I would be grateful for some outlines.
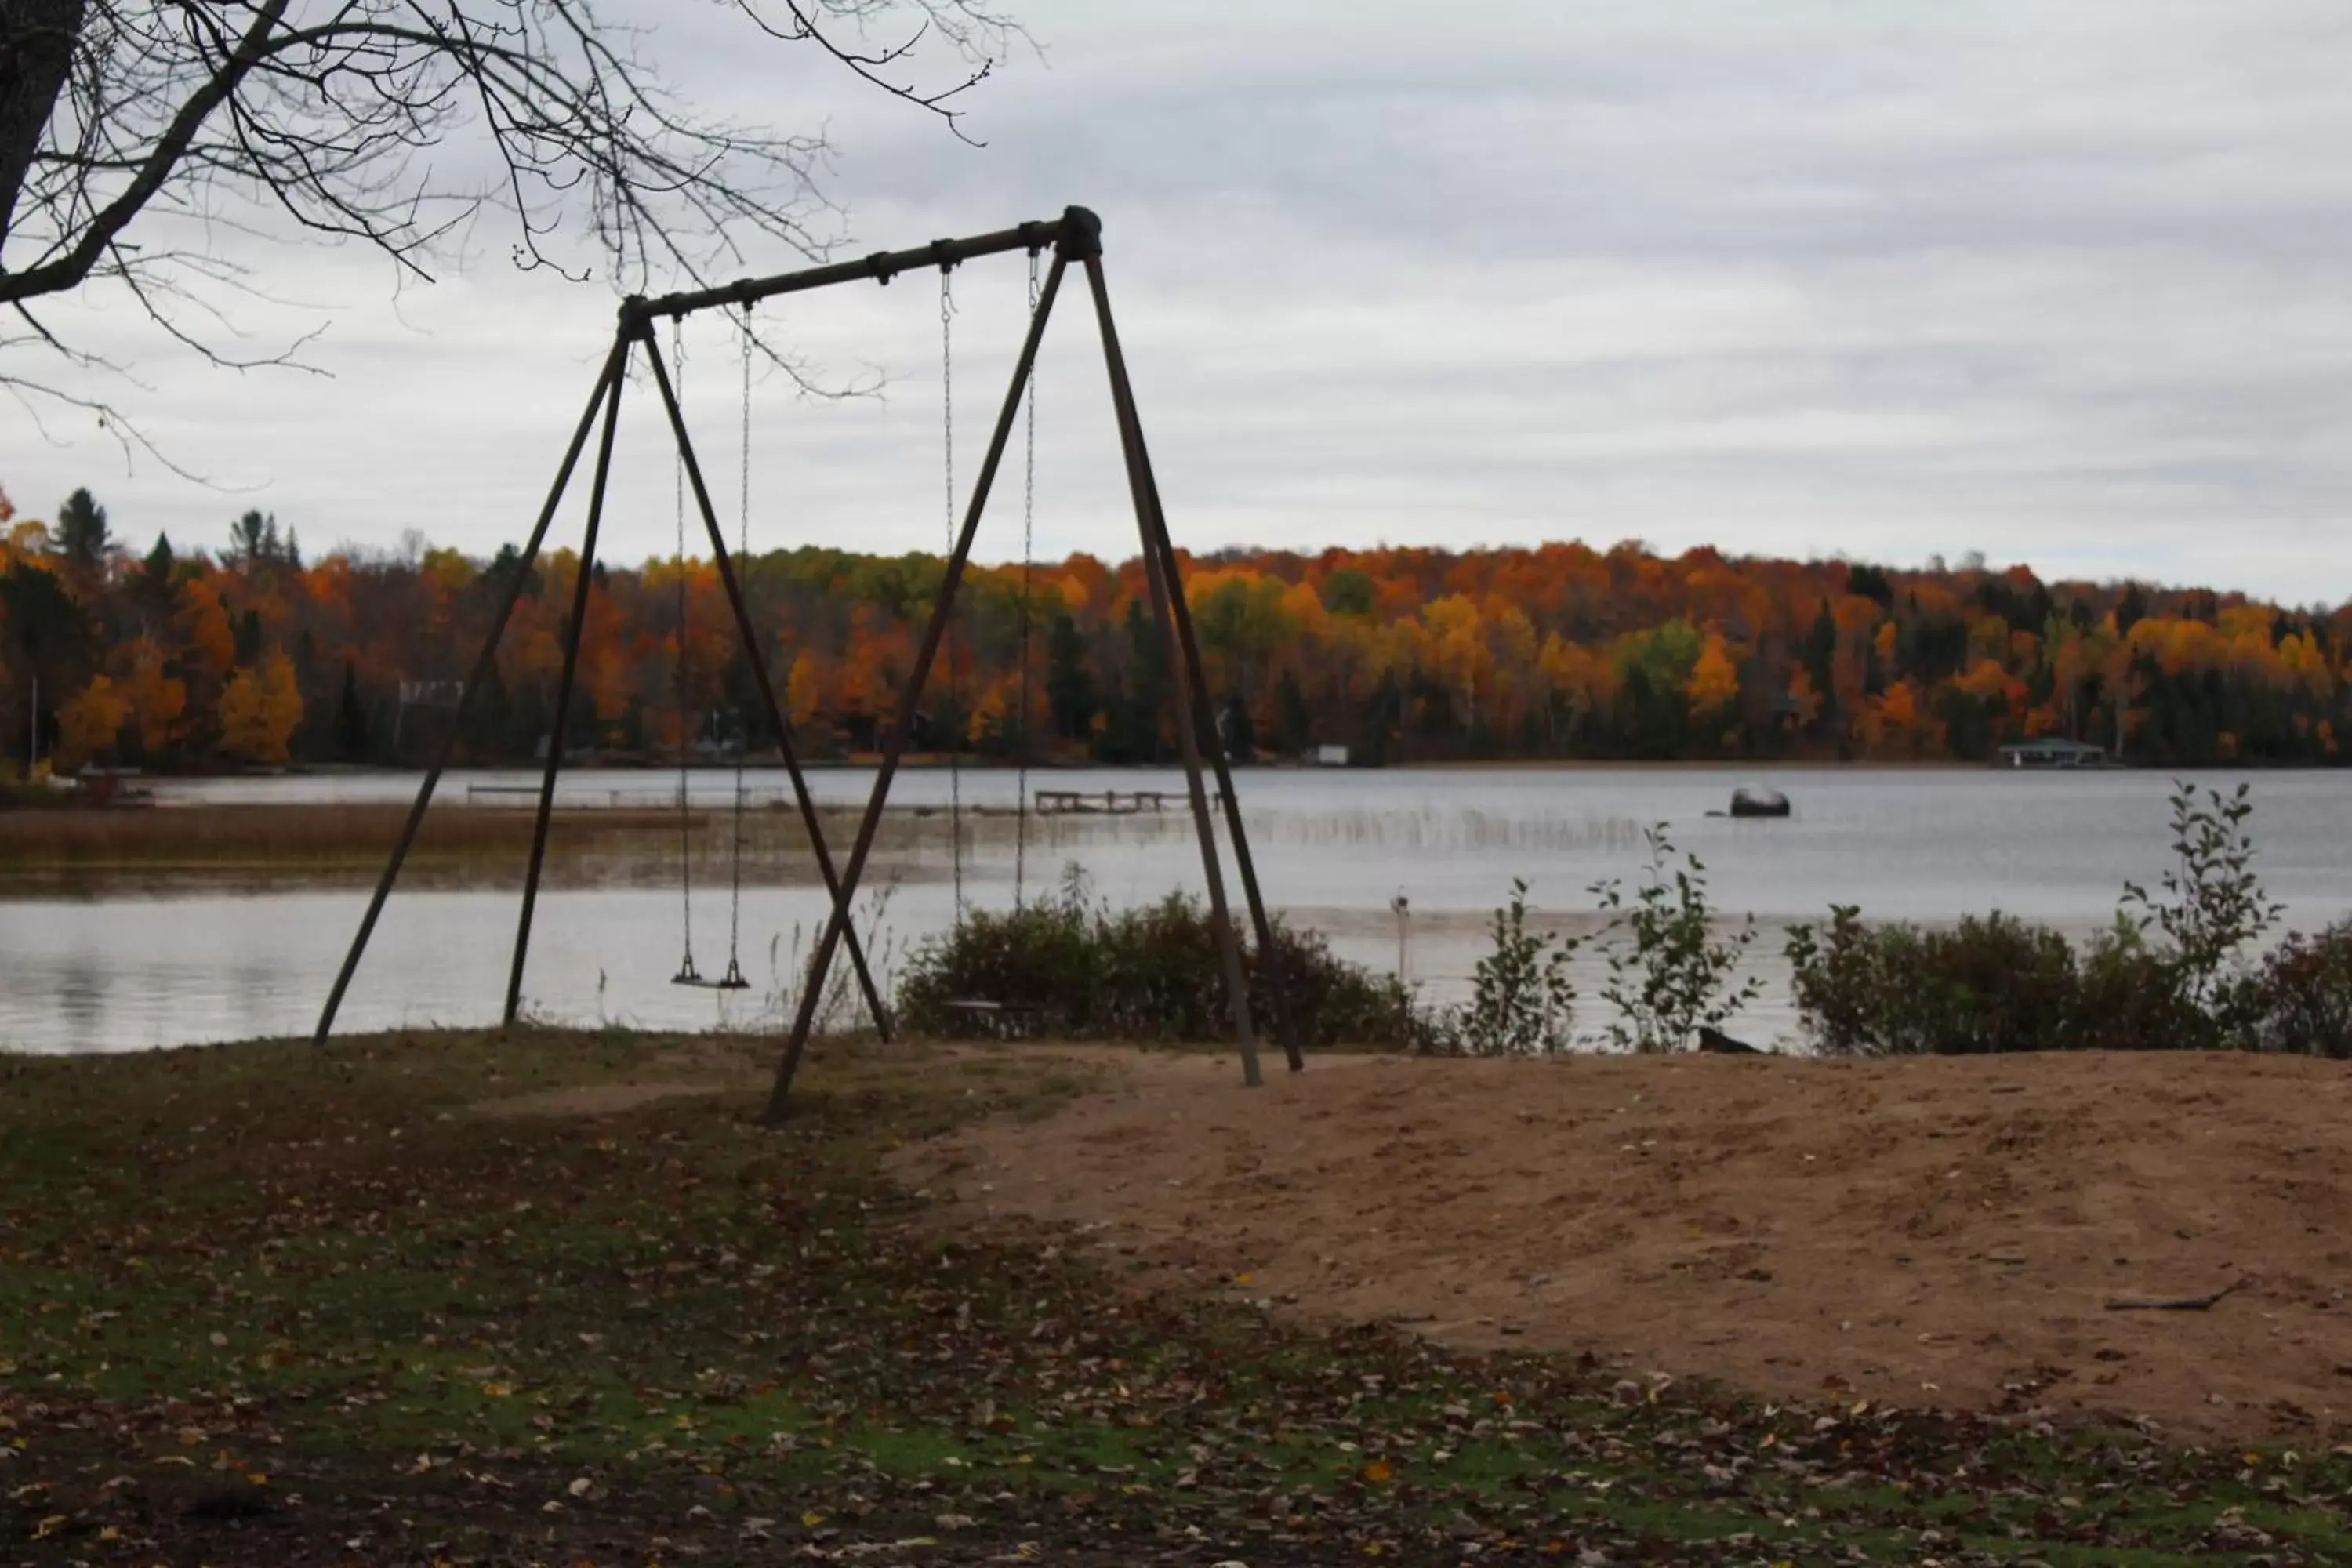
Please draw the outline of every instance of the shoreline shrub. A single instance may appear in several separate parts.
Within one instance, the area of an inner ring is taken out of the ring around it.
[[[1680,865],[1664,822],[1643,830],[1649,858],[1629,904],[1620,878],[1592,883],[1591,890],[1612,919],[1604,932],[1609,979],[1601,994],[1618,1013],[1605,1035],[1617,1048],[1645,1053],[1685,1049],[1700,1027],[1717,1027],[1761,993],[1761,981],[1753,975],[1735,985],[1733,978],[1757,934],[1752,914],[1728,938],[1715,938],[1704,864],[1694,851],[1682,854]],[[1631,932],[1631,948],[1613,940],[1620,930]]]
[[[2239,955],[2276,924],[2284,910],[2268,897],[2252,866],[2256,851],[2248,822],[2253,810],[2248,784],[2241,783],[2229,796],[2210,786],[2202,794],[2187,781],[2176,780],[2168,801],[2174,865],[2162,875],[2162,897],[2152,896],[2137,883],[2126,881],[2117,912],[2118,928],[2157,929],[2189,1003],[2212,1019],[2223,1033],[2234,1033]]]
[[[1218,1038],[1229,1024],[1223,963],[1211,911],[1198,897],[1176,891],[1150,905],[1118,911],[1088,900],[1084,878],[1072,867],[1056,894],[1012,911],[971,910],[950,931],[916,946],[897,990],[897,1012],[907,1028],[943,1038],[1003,1033],[951,1004],[967,1000],[993,1001],[1025,1019],[1021,1032],[1047,1037],[1169,1041]],[[1270,982],[1278,982],[1304,1046],[1410,1047],[1426,1042],[1429,1024],[1401,981],[1335,956],[1321,933],[1297,931],[1275,921],[1276,974],[1271,976],[1244,921],[1238,929],[1255,1028],[1271,1040],[1276,1028]]]
[[[1821,1055],[1844,1057],[1986,1054],[2064,1047],[2072,1033],[2080,983],[2074,949],[2056,931],[2001,914],[1965,918],[1950,930],[1928,929],[1906,922],[1865,925],[1854,905],[1835,906],[1826,934],[1806,922],[1790,927],[1785,951],[1792,969],[1792,990],[1807,1036]]]
[[[2227,1041],[2214,1016],[2195,1001],[2181,966],[2170,953],[2147,942],[2139,927],[2121,916],[2110,928],[2095,935],[2077,958],[2079,978],[2068,1048],[2103,1050],[2202,1050],[2220,1048]]]
[[[2250,1047],[2267,1052],[2312,1055],[2337,1060],[2352,1059],[2352,919],[2335,922],[2312,937],[2292,932],[2239,983],[2234,1001]]]
[[[1475,966],[1472,1001],[1441,1012],[1430,1028],[1429,1048],[1440,1054],[1482,1057],[1556,1055],[1573,1049],[1576,990],[1569,968],[1581,940],[1555,932],[1530,931],[1527,927],[1528,884],[1515,878],[1506,904],[1493,911],[1489,925],[1492,948]]]

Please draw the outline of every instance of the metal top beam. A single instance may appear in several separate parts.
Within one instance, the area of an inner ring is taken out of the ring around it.
[[[1011,228],[971,237],[939,240],[925,246],[760,279],[745,279],[707,289],[647,298],[632,296],[622,303],[624,327],[641,327],[659,319],[675,319],[719,306],[746,307],[769,298],[864,279],[887,284],[898,273],[928,268],[950,268],[964,261],[1015,250],[1036,252],[1055,246],[1072,262],[1100,253],[1100,220],[1090,209],[1071,205],[1059,218],[1025,223]]]

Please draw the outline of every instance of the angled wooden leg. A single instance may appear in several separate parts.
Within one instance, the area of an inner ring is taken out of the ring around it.
[[[1101,335],[1149,584],[1156,613],[1176,663],[1182,668],[1189,662],[1171,605],[1171,592],[1181,594],[1181,584],[1171,584],[1156,538],[1148,464],[1132,395],[1111,313],[1099,254],[1087,256],[1085,262]],[[1202,850],[1213,918],[1224,969],[1232,1026],[1242,1055],[1245,1085],[1260,1086],[1262,1076],[1251,1017],[1246,977],[1231,917],[1202,771],[1201,752],[1194,711],[1194,674],[1185,675],[1175,704],[1179,741],[1187,774],[1192,810]]]
[[[625,339],[617,337],[587,403],[483,647],[461,690],[457,710],[426,773],[316,1026],[313,1043],[323,1044],[329,1037],[341,1005],[454,749],[475,693],[488,675],[498,647],[601,409],[621,376],[627,352]]]
[[[1156,544],[1170,597],[1203,748],[1215,775],[1228,831],[1258,947],[1276,1034],[1290,1071],[1304,1070],[1302,1031],[1291,1007],[1291,985],[1260,889],[1233,777],[1215,722],[1205,671],[1174,551],[1146,447],[1143,463]],[[1142,445],[1139,417],[1138,444]]]
[[[950,552],[928,624],[894,720],[875,784],[846,862],[831,915],[814,951],[785,1050],[779,1063],[765,1118],[772,1123],[782,1121],[787,1110],[791,1085],[814,1026],[824,976],[851,921],[851,904],[875,837],[890,785],[909,739],[914,715],[950,614],[976,531],[1016,418],[1055,300],[1066,268],[1070,241],[1065,238],[1048,272],[955,544]]]
[[[510,1026],[516,1018],[551,813],[552,795],[565,745],[580,646],[583,632],[617,422],[624,375],[616,374],[610,386],[566,637],[556,705],[550,730],[549,751],[542,774],[504,1007],[504,1021]]]

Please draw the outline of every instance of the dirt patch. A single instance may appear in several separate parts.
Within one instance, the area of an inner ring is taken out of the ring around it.
[[[1101,1245],[1223,1277],[1227,1287],[1329,1317],[1407,1320],[1447,1343],[1591,1351],[1644,1373],[1709,1376],[1769,1395],[1868,1398],[1924,1406],[2152,1418],[2172,1436],[2342,1441],[2352,1430],[2352,1075],[2339,1065],[2296,1059],[2156,1053],[1845,1063],[1780,1059],[1580,1058],[1545,1063],[1326,1058],[1247,1094],[1224,1059],[1137,1056],[1122,1083],[1040,1123],[990,1123],[901,1155],[902,1173],[974,1208],[1088,1227]],[[2242,1278],[2244,1285],[2205,1312],[2108,1310],[2110,1299],[2204,1295]]]
[[[725,1081],[657,1081],[587,1085],[520,1095],[478,1103],[470,1109],[473,1115],[490,1119],[591,1117],[618,1114],[667,1099],[722,1094],[745,1089],[756,1080],[746,1078]]]

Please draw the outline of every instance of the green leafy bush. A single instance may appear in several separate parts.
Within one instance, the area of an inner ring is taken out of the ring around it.
[[[1734,976],[1756,934],[1752,915],[1727,938],[1715,935],[1703,861],[1694,853],[1684,854],[1679,864],[1665,823],[1644,829],[1649,854],[1641,882],[1629,901],[1621,879],[1611,879],[1591,885],[1603,910],[1613,917],[1607,930],[1609,980],[1601,994],[1619,1013],[1606,1033],[1618,1048],[1651,1052],[1687,1048],[1701,1026],[1718,1026],[1761,992],[1761,981],[1753,976],[1735,984]],[[1614,940],[1620,931],[1631,932],[1630,945]]]
[[[2113,927],[2097,934],[2079,956],[2077,991],[2066,1045],[2071,1048],[2107,1050],[2212,1049],[2225,1043],[2217,1016],[2195,1000],[2184,968],[2169,952],[2146,941],[2143,932],[2127,918],[2119,918]]]
[[[1528,883],[1515,878],[1507,904],[1494,910],[1489,926],[1493,948],[1475,965],[1471,1003],[1444,1011],[1433,1022],[1428,1043],[1433,1051],[1468,1056],[1554,1055],[1572,1048],[1575,990],[1568,970],[1580,940],[1559,934],[1528,930]]]
[[[2159,898],[2126,881],[2117,918],[2144,933],[2152,926],[2161,932],[2168,958],[2189,1001],[2227,1029],[2233,1003],[2231,967],[2243,949],[2255,942],[2278,921],[2283,908],[2268,898],[2252,867],[2256,850],[2247,824],[2252,812],[2250,786],[2242,783],[2229,795],[2176,780],[2169,803],[2175,865],[2164,873]]]
[[[917,947],[898,988],[897,1007],[907,1028],[944,1038],[1005,1032],[999,1025],[1010,1018],[1023,1031],[1058,1038],[1202,1040],[1223,1035],[1229,1019],[1215,925],[1202,900],[1178,892],[1144,908],[1116,911],[1091,901],[1074,866],[1057,895],[1015,910],[968,912],[954,929]],[[1336,957],[1320,933],[1297,931],[1276,922],[1274,974],[1244,931],[1243,953],[1255,1026],[1271,1037],[1276,1027],[1272,984],[1281,984],[1289,1016],[1303,1028],[1305,1046],[1409,1046],[1424,1042],[1429,1026],[1401,982]],[[1001,1004],[1000,1015],[977,1014],[952,1005],[974,999]]]
[[[2258,1049],[2352,1060],[2352,920],[2328,926],[2315,936],[2289,934],[2237,988],[2235,1010],[2242,1021],[2245,1042]]]
[[[1801,1018],[1816,1050],[1830,1056],[1954,1055],[2063,1048],[2069,1039],[2080,984],[2073,949],[2057,931],[2000,914],[1965,919],[1951,930],[1927,929],[1907,923],[1865,925],[1854,906],[1835,906],[1826,933],[1807,923],[1791,927],[1786,948]]]

